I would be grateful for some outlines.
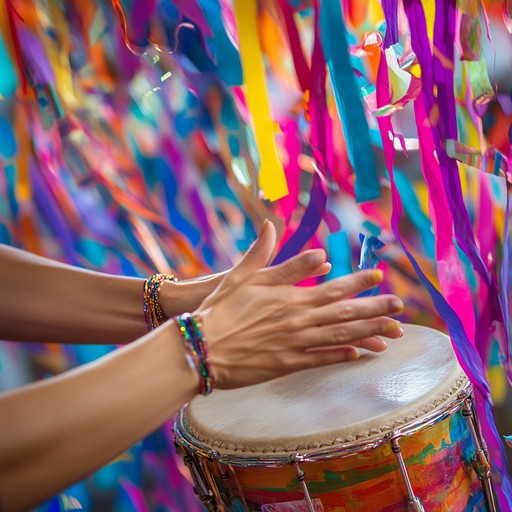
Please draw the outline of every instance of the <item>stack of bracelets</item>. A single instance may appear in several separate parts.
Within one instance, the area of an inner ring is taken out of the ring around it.
[[[213,375],[209,364],[207,346],[201,328],[199,320],[187,312],[174,319],[179,329],[186,354],[187,361],[190,367],[199,373],[199,389],[201,394],[206,395],[212,392],[213,388]],[[161,284],[165,281],[177,282],[177,278],[172,275],[164,274],[156,274],[145,280],[143,292],[143,307],[147,330],[149,331],[164,323],[165,316],[161,308],[158,294]]]
[[[165,281],[177,282],[178,280],[175,276],[167,274],[155,274],[144,281],[143,296],[143,308],[146,325],[148,332],[165,322],[165,318],[160,305],[158,292],[159,292],[161,284]]]
[[[213,375],[209,364],[207,346],[201,330],[201,325],[197,318],[188,313],[185,313],[175,318],[176,323],[182,336],[183,343],[187,356],[187,360],[191,368],[195,369],[199,375],[200,382],[199,386],[201,395],[207,395],[213,391]]]

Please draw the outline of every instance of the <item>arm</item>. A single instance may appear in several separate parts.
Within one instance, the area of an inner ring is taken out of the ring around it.
[[[99,360],[64,374],[0,396],[0,416],[2,423],[0,442],[0,499],[4,512],[24,510],[44,500],[103,465],[173,416],[179,407],[194,397],[200,379],[187,365],[178,330],[173,322],[169,321],[137,341]],[[377,284],[383,277],[378,272],[364,271],[310,288],[293,286],[305,278],[326,273],[329,269],[323,251],[308,251],[278,266],[265,268],[275,247],[275,230],[269,222],[264,229],[257,243],[194,312],[201,320],[210,355],[210,361],[217,388],[231,388],[253,384],[303,369],[336,363],[358,357],[357,346],[380,352],[387,346],[377,335],[398,338],[401,334],[400,324],[385,315],[399,312],[403,306],[399,298],[389,295],[349,299],[354,295]]]
[[[28,341],[74,343],[121,344],[133,341],[143,335],[146,331],[142,307],[142,297],[143,279],[111,275],[73,267],[17,249],[0,244],[0,339],[16,341]],[[160,299],[165,314],[169,317],[196,309],[205,297],[213,291],[222,278],[222,273],[209,277],[177,283],[166,282],[161,286]]]
[[[0,396],[0,415],[2,426],[0,440],[0,502],[4,511],[17,511],[26,510],[87,475],[112,460],[130,446],[160,426],[195,395],[198,385],[197,375],[187,365],[177,329],[171,321],[141,339],[101,359],[60,376],[39,382]]]

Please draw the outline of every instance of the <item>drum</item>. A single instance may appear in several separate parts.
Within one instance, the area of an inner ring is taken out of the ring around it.
[[[378,354],[364,353],[359,360],[300,372],[261,384],[235,390],[216,390],[209,396],[196,398],[180,412],[175,425],[176,444],[192,475],[197,494],[210,511],[224,511],[389,512],[402,510],[465,512],[495,509],[489,482],[489,470],[477,422],[472,410],[472,393],[466,377],[457,362],[448,336],[428,328],[405,324],[403,337],[389,342],[388,351]]]

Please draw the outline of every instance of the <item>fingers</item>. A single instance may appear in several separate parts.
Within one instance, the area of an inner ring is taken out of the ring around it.
[[[356,360],[360,357],[359,351],[353,346],[346,346],[333,349],[304,352],[295,352],[287,355],[282,361],[282,367],[287,373],[301,370]]]
[[[331,265],[325,261],[326,257],[325,251],[320,249],[306,251],[278,265],[264,269],[258,273],[257,278],[258,284],[271,285],[283,285],[294,284],[310,277],[324,275],[330,271]]]
[[[397,297],[393,295],[378,295],[380,296],[347,299],[330,304],[315,308],[309,308],[306,315],[301,315],[299,322],[302,322],[302,327],[318,326],[322,325],[345,322],[355,320],[366,319],[374,317],[391,315],[399,313],[403,310],[404,306],[403,302]]]
[[[294,334],[293,339],[296,346],[306,349],[312,347],[323,347],[343,345],[353,345],[373,351],[380,351],[385,350],[386,345],[381,343],[376,336],[384,336],[390,338],[397,338],[402,337],[403,333],[399,322],[388,317],[379,317],[368,319],[351,321],[339,324],[333,324],[303,329]]]
[[[377,268],[372,270],[364,270],[326,282],[315,287],[304,289],[303,293],[306,303],[317,305],[327,304],[354,296],[361,292],[376,286],[383,280],[383,272]]]
[[[275,249],[276,243],[276,232],[274,224],[267,219],[263,224],[258,238],[246,253],[240,263],[234,267],[227,277],[231,282],[243,280],[257,270],[265,267],[269,262]]]

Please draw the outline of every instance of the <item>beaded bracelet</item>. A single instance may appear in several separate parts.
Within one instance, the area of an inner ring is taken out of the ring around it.
[[[207,395],[211,393],[213,389],[214,381],[208,358],[208,351],[206,341],[202,332],[199,319],[187,313],[175,318],[176,323],[182,336],[183,343],[186,353],[187,360],[190,367],[198,372],[199,376],[199,390],[202,395]]]
[[[147,331],[154,329],[160,325],[165,321],[165,317],[161,308],[159,298],[159,292],[161,285],[164,281],[169,281],[176,282],[179,280],[173,275],[156,273],[145,280],[143,290],[143,308]]]

